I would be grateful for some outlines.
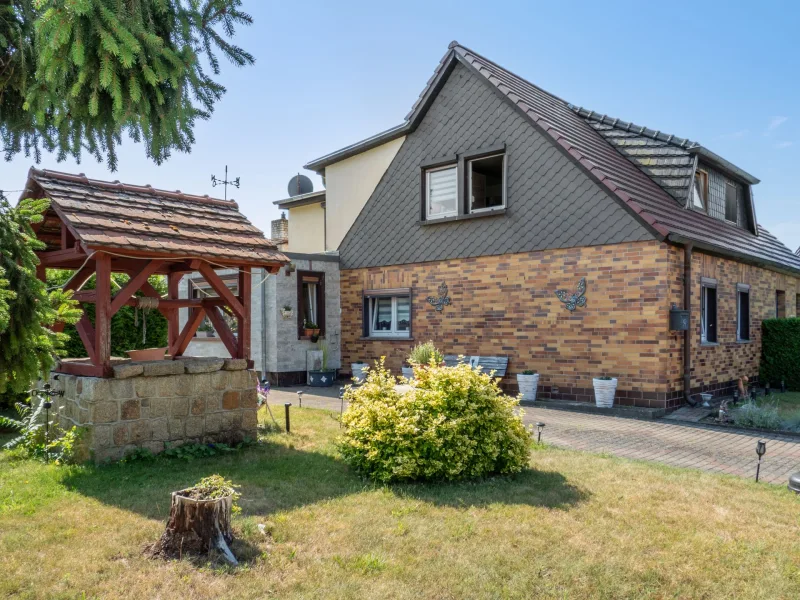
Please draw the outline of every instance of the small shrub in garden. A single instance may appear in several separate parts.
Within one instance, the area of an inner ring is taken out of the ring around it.
[[[408,362],[413,365],[428,365],[432,361],[437,365],[441,363],[444,359],[443,355],[436,347],[432,341],[418,344],[410,351],[408,358]]]
[[[758,405],[749,400],[739,408],[731,412],[731,417],[737,426],[764,429],[782,429],[783,423],[775,404],[764,404]]]
[[[494,378],[465,364],[449,367],[431,365],[418,371],[413,389],[401,394],[395,388],[395,377],[385,368],[383,358],[377,368],[371,369],[365,382],[360,388],[349,388],[345,397],[350,406],[342,418],[344,433],[338,444],[346,463],[363,474],[381,483],[420,481],[449,481],[476,478],[492,474],[511,474],[519,472],[528,465],[530,439],[520,416],[514,413],[519,400],[503,395]]]

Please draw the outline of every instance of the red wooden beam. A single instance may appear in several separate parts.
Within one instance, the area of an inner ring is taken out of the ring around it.
[[[81,245],[77,245],[71,248],[46,252],[48,251],[37,252],[37,256],[45,267],[56,267],[64,265],[72,261],[86,259],[86,254],[80,246]]]
[[[238,349],[237,358],[250,359],[251,345],[251,303],[252,281],[251,271],[249,266],[242,266],[239,271],[238,284],[239,296],[243,309],[238,319]]]
[[[93,260],[89,260],[86,264],[75,273],[66,283],[63,287],[64,290],[78,290],[94,275],[96,267]]]
[[[200,325],[205,314],[205,311],[203,307],[190,310],[189,318],[174,345],[170,346],[169,352],[173,357],[181,356],[188,346],[197,329]]]
[[[206,280],[217,293],[219,297],[223,298],[233,311],[237,317],[244,317],[244,307],[240,301],[231,291],[208,263],[204,262],[199,265],[199,270]]]
[[[180,333],[179,328],[179,315],[178,310],[172,310],[166,315],[168,326],[168,342],[169,346],[174,345],[178,338]],[[168,300],[177,300],[179,297],[179,286],[181,275],[176,272],[170,272],[167,277],[168,283]]]
[[[232,358],[239,358],[238,351],[237,340],[224,319],[218,307],[209,307],[206,312],[211,322]]]
[[[84,314],[76,325],[76,329],[86,350],[90,360],[93,364],[97,364],[97,356],[95,350],[95,330],[88,317]]]
[[[110,307],[110,313],[112,317],[128,300],[132,299],[133,294],[139,290],[152,274],[165,263],[161,260],[151,260],[142,266],[140,270],[134,275],[130,279],[126,285],[113,297]]]
[[[83,363],[67,362],[60,362],[55,370],[56,372],[80,376],[95,377],[111,377],[113,371],[110,366],[106,367]]]
[[[94,365],[105,367],[110,367],[110,359],[111,343],[110,336],[111,314],[111,256],[100,252],[96,256],[96,292],[95,315],[95,351],[96,355]]]

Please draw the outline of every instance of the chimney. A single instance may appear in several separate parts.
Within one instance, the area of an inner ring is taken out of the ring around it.
[[[281,218],[271,222],[271,239],[274,241],[288,241],[288,221],[285,216],[285,213],[281,212]]]

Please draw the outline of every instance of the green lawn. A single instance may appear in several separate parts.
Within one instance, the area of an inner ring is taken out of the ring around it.
[[[783,418],[800,421],[800,392],[787,392],[785,393],[773,393],[771,396],[771,400],[777,400],[779,412]]]
[[[533,450],[530,469],[516,478],[499,478],[471,484],[378,487],[358,479],[338,460],[332,442],[340,430],[329,412],[293,409],[293,434],[268,434],[258,446],[236,454],[187,462],[61,468],[0,457],[0,598],[361,598],[795,598],[800,587],[800,499],[784,488],[738,479],[550,448]],[[233,520],[238,540],[233,549],[246,563],[236,571],[185,561],[164,562],[143,557],[142,548],[160,537],[169,508],[169,493],[216,472],[241,484],[243,515]],[[267,525],[267,537],[258,530],[259,522]]]

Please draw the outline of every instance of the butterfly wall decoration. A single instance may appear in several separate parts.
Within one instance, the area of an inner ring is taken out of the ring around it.
[[[441,312],[443,311],[444,307],[451,304],[451,299],[447,296],[448,292],[448,287],[443,281],[438,288],[439,297],[430,296],[426,299],[428,303],[435,307],[436,311]]]
[[[585,295],[586,289],[586,278],[581,278],[574,293],[567,290],[556,290],[555,294],[568,310],[572,312],[578,307],[584,307],[586,304],[586,299]]]

